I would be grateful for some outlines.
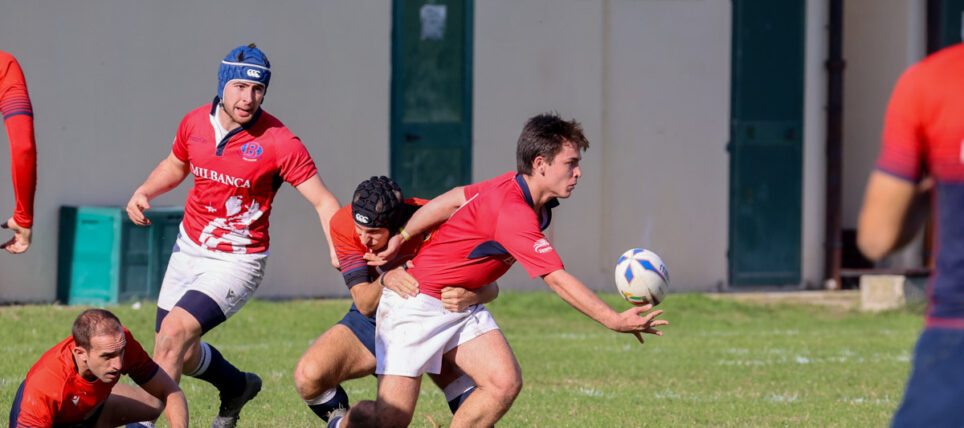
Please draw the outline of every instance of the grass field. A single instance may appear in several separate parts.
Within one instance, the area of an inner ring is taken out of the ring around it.
[[[807,305],[766,306],[713,300],[698,294],[673,294],[661,305],[672,324],[664,329],[664,337],[650,337],[642,346],[631,336],[611,332],[570,308],[553,294],[506,292],[489,306],[514,349],[523,369],[524,389],[499,426],[516,427],[751,426],[885,426],[900,400],[909,368],[912,347],[922,324],[920,314],[910,311],[865,314]],[[304,427],[321,425],[296,395],[291,378],[294,364],[311,341],[341,317],[350,303],[345,299],[278,302],[253,301],[230,321],[204,336],[242,370],[255,371],[264,378],[264,390],[244,409],[239,426],[266,427]],[[0,409],[6,412],[25,373],[43,352],[70,333],[70,324],[81,308],[48,305],[0,307]],[[182,384],[189,401],[192,426],[208,426],[218,407],[216,389],[202,381],[186,378]],[[445,426],[451,417],[440,392],[426,380],[412,426]],[[147,303],[140,310],[128,305],[111,308],[149,351],[153,346],[154,307]],[[372,377],[345,383],[352,402],[374,397],[375,383]],[[616,308],[629,308],[616,295],[602,297]]]

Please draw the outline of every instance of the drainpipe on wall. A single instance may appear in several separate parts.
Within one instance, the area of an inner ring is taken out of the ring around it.
[[[842,57],[843,33],[843,0],[829,0],[829,54],[825,66],[828,72],[826,120],[826,207],[825,230],[825,289],[841,289],[842,227],[841,219],[842,195],[842,139],[843,117],[843,75],[845,63]]]

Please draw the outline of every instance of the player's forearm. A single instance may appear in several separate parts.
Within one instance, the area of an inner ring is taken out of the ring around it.
[[[187,428],[189,421],[189,415],[185,397],[182,391],[178,389],[178,391],[168,394],[166,398],[165,415],[171,428]]]
[[[542,277],[545,281],[560,297],[574,308],[606,327],[612,329],[619,315],[592,291],[576,278],[564,270],[559,270]]]
[[[409,235],[415,235],[426,231],[442,223],[452,216],[465,202],[464,192],[464,188],[460,186],[452,189],[430,201],[416,211],[404,226],[404,228]]]
[[[149,200],[154,198],[175,188],[185,179],[189,172],[187,165],[181,162],[171,162],[172,155],[162,161],[152,172],[142,185],[137,188],[134,194],[142,194]]]
[[[494,300],[498,295],[500,290],[498,285],[495,281],[471,292],[476,293],[478,299],[477,303],[484,304],[488,303]]]
[[[17,115],[9,118],[5,121],[10,147],[13,184],[16,205],[13,217],[15,222],[22,227],[31,228],[33,220],[33,210],[37,176],[36,167],[36,147],[33,130],[33,117],[28,115]]]
[[[371,282],[361,283],[357,284],[351,288],[351,295],[356,307],[361,314],[367,317],[374,316],[383,290],[377,279]]]

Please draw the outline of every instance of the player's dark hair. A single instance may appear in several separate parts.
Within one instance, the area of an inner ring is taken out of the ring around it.
[[[566,121],[554,112],[537,115],[531,118],[526,123],[517,143],[517,172],[526,175],[532,175],[532,163],[537,157],[541,156],[551,163],[555,157],[567,143],[574,145],[577,151],[585,151],[590,145],[583,132],[582,125],[574,119]]]
[[[95,336],[115,333],[122,330],[121,322],[114,314],[106,310],[100,309],[87,309],[78,316],[73,324],[72,331],[72,335],[76,345],[81,347],[89,351],[90,347],[90,339]]]
[[[366,227],[379,228],[388,228],[393,234],[401,225],[404,203],[402,192],[398,184],[386,176],[374,177],[364,181],[357,186],[352,201],[352,215],[355,223]]]

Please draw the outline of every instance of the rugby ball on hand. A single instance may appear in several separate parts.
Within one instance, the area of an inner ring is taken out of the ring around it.
[[[635,305],[643,305],[650,304],[657,305],[662,302],[668,289],[670,280],[668,270],[659,256],[650,250],[634,248],[629,250],[622,254],[617,263],[615,271],[615,283],[620,294],[629,302]]]

